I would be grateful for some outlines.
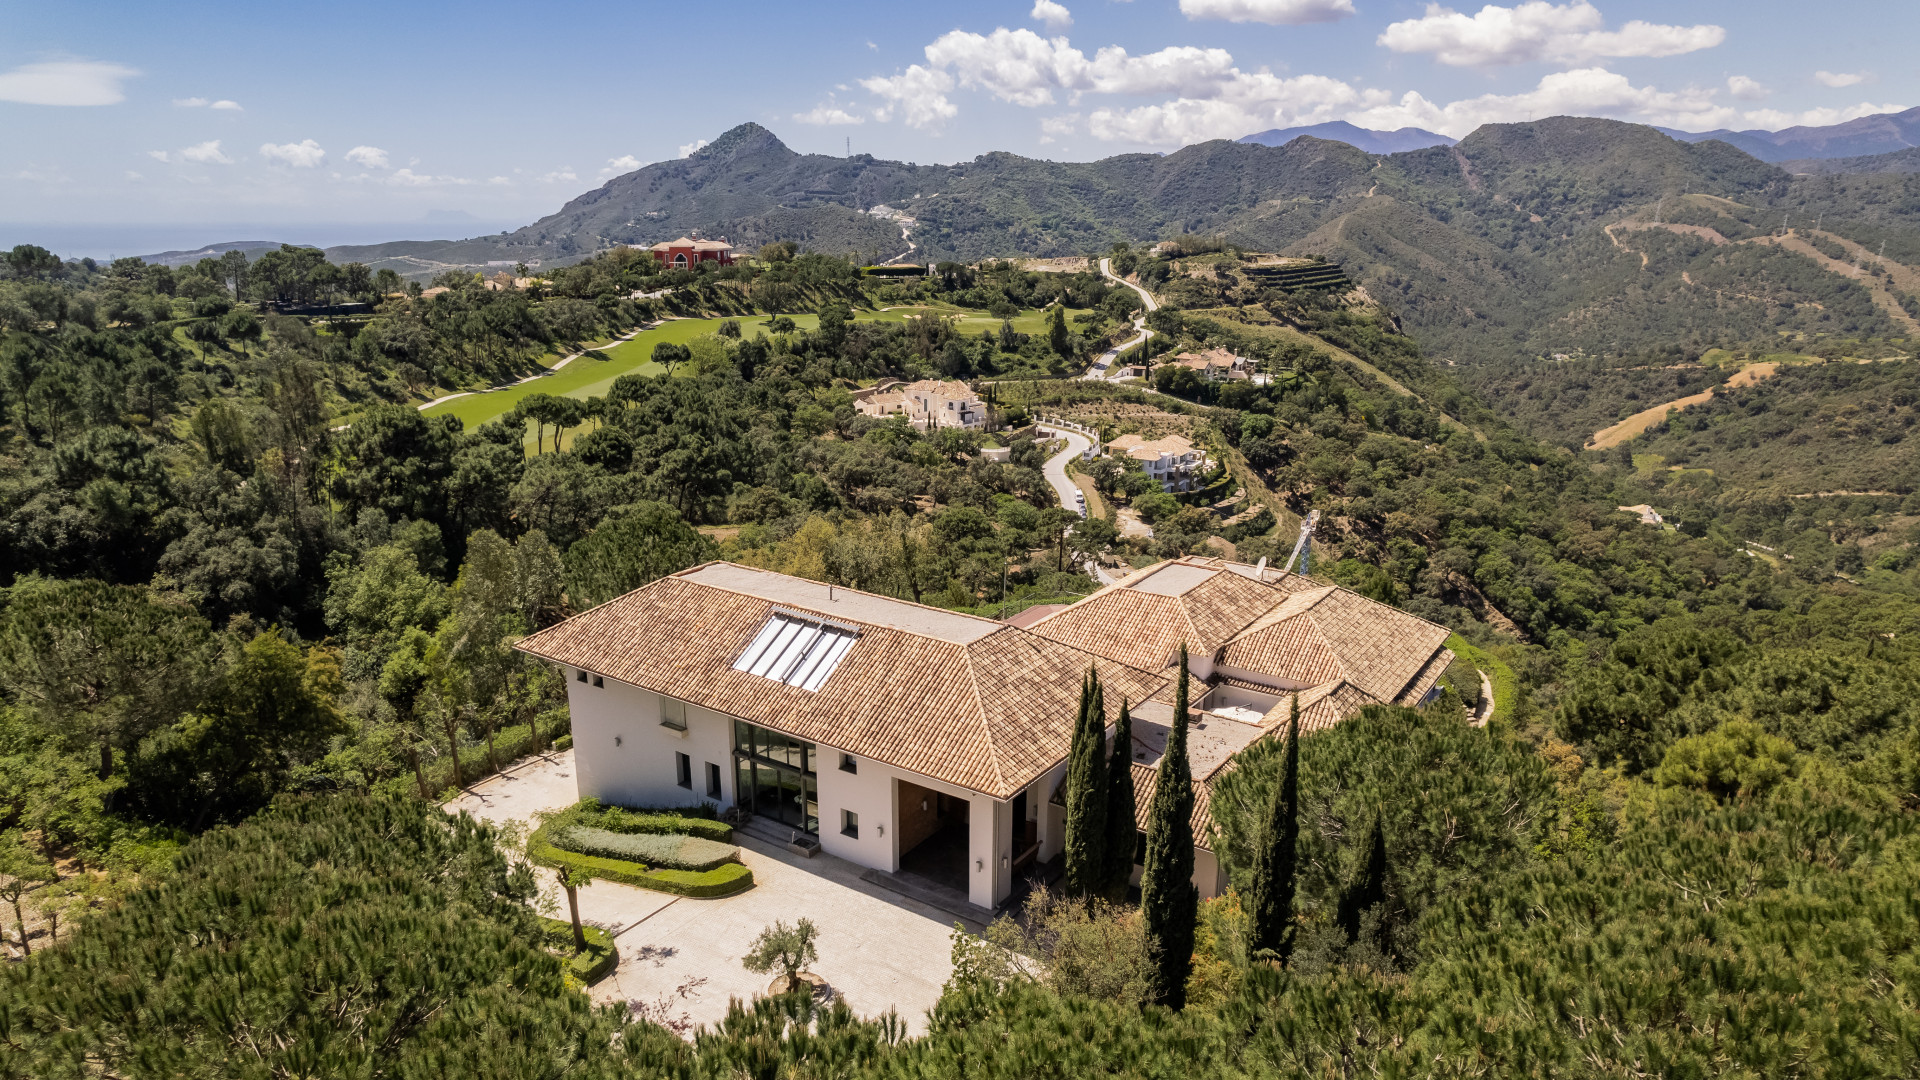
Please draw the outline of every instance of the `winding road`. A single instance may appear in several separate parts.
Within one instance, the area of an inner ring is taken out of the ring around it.
[[[1063,507],[1085,518],[1087,512],[1080,497],[1080,490],[1066,471],[1067,463],[1091,447],[1091,439],[1070,429],[1053,427],[1039,424],[1039,431],[1064,439],[1067,444],[1066,448],[1046,461],[1043,467],[1043,474],[1054,489]],[[1102,584],[1112,584],[1114,580],[1097,561],[1089,559],[1083,566],[1089,575]]]
[[[1099,262],[1099,268],[1103,276],[1132,290],[1139,295],[1144,305],[1144,310],[1141,316],[1132,321],[1137,335],[1098,356],[1084,375],[1083,379],[1107,379],[1111,366],[1121,353],[1151,338],[1155,333],[1146,327],[1146,314],[1158,309],[1157,301],[1142,287],[1117,276],[1112,272],[1110,259],[1102,258]]]

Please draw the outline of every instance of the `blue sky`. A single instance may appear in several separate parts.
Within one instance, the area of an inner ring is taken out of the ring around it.
[[[740,121],[759,121],[799,150],[952,162],[995,150],[1077,161],[1334,118],[1386,129],[1410,124],[1461,136],[1479,124],[1561,113],[1608,116],[1695,129],[1825,123],[1920,103],[1920,4],[1837,0],[1821,4],[1586,2],[1447,7],[1400,0],[1061,0],[960,4],[358,3],[324,5],[7,3],[0,85],[0,244],[47,236],[181,235],[185,244],[242,237],[197,232],[246,225],[312,241],[468,234],[527,222],[621,171],[679,155]]]

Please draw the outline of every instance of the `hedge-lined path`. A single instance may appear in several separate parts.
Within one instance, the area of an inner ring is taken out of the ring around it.
[[[823,853],[809,860],[738,832],[741,859],[754,873],[756,886],[729,898],[691,899],[609,882],[596,882],[579,891],[582,918],[613,933],[619,953],[618,967],[589,991],[596,1004],[638,1003],[651,1019],[711,1026],[724,1019],[730,999],[763,995],[770,977],[747,972],[739,961],[758,932],[778,920],[812,919],[819,928],[820,961],[811,966],[861,1016],[876,1016],[893,1007],[914,1035],[927,1031],[927,1016],[951,971],[951,915],[860,879],[866,869]],[[573,750],[530,758],[474,785],[446,805],[498,824],[517,822],[530,832],[537,811],[561,809],[577,801]],[[540,870],[543,883],[552,881],[550,871]]]

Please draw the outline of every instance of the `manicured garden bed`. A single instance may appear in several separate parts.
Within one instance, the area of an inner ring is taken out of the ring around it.
[[[583,925],[583,934],[587,943],[586,951],[573,954],[565,959],[567,981],[583,987],[593,985],[612,971],[618,962],[617,948],[610,934],[598,926]],[[549,947],[557,951],[571,950],[573,943],[572,924],[567,921],[541,917],[541,923],[546,928]]]
[[[737,861],[720,861],[718,849],[731,839],[731,827],[712,819],[705,808],[640,811],[604,806],[593,800],[587,800],[547,818],[528,838],[527,855],[534,864],[561,870],[580,870],[600,879],[696,898],[728,896],[753,886],[752,871]],[[591,834],[624,834],[632,853],[644,857],[642,837],[660,841],[667,860],[700,868],[684,869],[608,855],[623,838],[600,835],[601,844],[581,845],[570,835],[570,846],[589,846],[594,853],[567,850],[554,842],[561,830],[584,830]]]

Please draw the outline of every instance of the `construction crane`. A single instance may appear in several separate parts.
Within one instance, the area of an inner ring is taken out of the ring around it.
[[[1310,511],[1303,523],[1299,537],[1282,574],[1293,572],[1297,562],[1301,576],[1309,575],[1311,552],[1311,536],[1319,517],[1319,510]]]

